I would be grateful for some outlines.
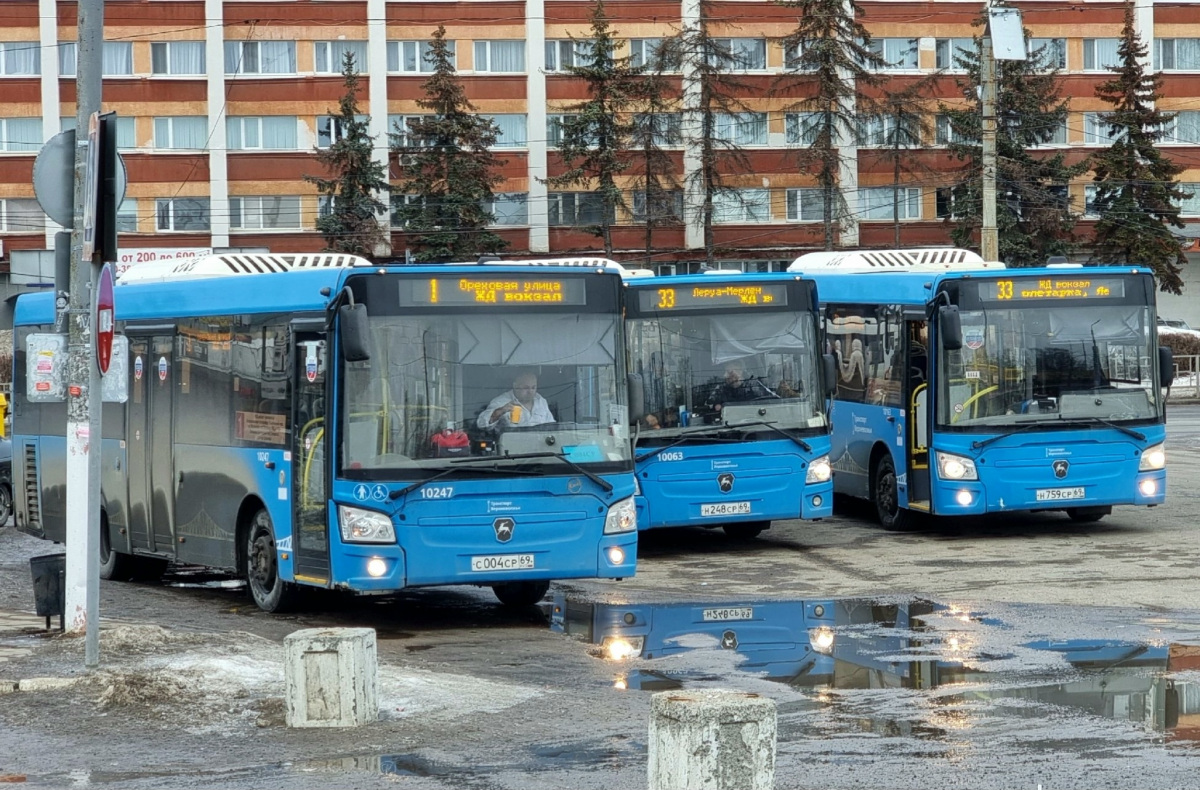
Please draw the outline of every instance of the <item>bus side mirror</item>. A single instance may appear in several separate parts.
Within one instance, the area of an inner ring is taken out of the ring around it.
[[[837,391],[838,381],[838,366],[836,358],[833,354],[825,354],[822,356],[824,379],[824,389],[827,396],[833,395]]]
[[[340,332],[340,343],[343,359],[348,362],[355,362],[366,361],[370,359],[369,343],[369,329],[368,312],[365,304],[343,304],[338,309]]]
[[[939,308],[939,326],[942,347],[946,350],[951,351],[960,350],[963,345],[963,339],[960,314],[957,305],[944,305]]]
[[[644,384],[641,374],[630,374],[627,379],[629,414],[630,422],[636,421],[645,415],[645,403]]]
[[[1171,348],[1166,346],[1159,346],[1158,350],[1160,373],[1160,386],[1165,387],[1170,387],[1174,379],[1174,371],[1173,352]]]

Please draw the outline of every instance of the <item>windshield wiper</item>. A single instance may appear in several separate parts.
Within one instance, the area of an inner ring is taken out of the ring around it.
[[[447,476],[460,470],[452,468],[445,468],[402,489],[395,490],[389,493],[389,498],[395,500],[400,498],[422,486]],[[498,467],[483,467],[479,471],[494,473],[506,473],[529,474],[515,470]],[[467,463],[496,460],[493,458],[480,457],[459,459],[450,463]]]
[[[572,460],[565,453],[545,452],[537,452],[535,453],[507,454],[500,456],[458,459],[450,462],[454,464],[488,461],[538,459],[543,458],[556,458],[566,464],[598,485],[607,493],[613,492],[613,486],[608,481]],[[503,467],[493,467],[500,471],[509,471]]]
[[[778,427],[777,422],[761,421],[755,421],[746,423],[728,424],[722,427],[727,430],[737,430],[745,427],[754,426],[764,426],[791,440],[801,447],[807,452],[811,452],[812,448],[808,443],[798,437],[792,435],[783,429]]]
[[[728,439],[713,435],[727,432],[740,430],[746,427],[759,426],[765,426],[793,441],[803,448],[806,452],[811,452],[811,446],[803,440],[790,434],[778,427],[776,423],[764,421],[756,421],[745,423],[701,426],[681,433],[676,439],[662,446],[654,448],[648,452],[634,458],[635,463],[639,463],[657,454],[684,443],[698,439],[719,442],[740,442],[740,439]]]
[[[1145,435],[1138,431],[1103,419],[1098,417],[1090,416],[1086,417],[1063,418],[1064,422],[1071,423],[1084,423],[1101,424],[1112,428],[1141,441],[1146,439]]]
[[[1067,427],[1073,424],[1102,424],[1117,430],[1139,440],[1144,441],[1145,435],[1135,430],[1095,417],[1089,417],[1067,418],[1061,416],[1028,423],[1014,429],[983,440],[972,441],[971,449],[980,449],[1001,439],[1039,427]]]
[[[1008,437],[1034,429],[1034,428],[1046,426],[1056,421],[1053,417],[1050,419],[1030,422],[1012,430],[998,434],[987,439],[973,441],[971,445],[972,449],[980,449],[992,443]]]

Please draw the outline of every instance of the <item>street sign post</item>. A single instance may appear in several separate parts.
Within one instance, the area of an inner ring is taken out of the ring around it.
[[[114,285],[113,264],[105,263],[99,271],[95,313],[96,341],[96,355],[97,367],[102,375],[107,374],[111,359],[114,331]]]

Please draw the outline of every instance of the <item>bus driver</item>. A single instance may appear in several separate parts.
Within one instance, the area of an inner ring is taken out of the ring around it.
[[[514,379],[512,389],[493,398],[478,417],[477,424],[480,428],[498,429],[502,427],[523,427],[555,422],[546,398],[537,393],[537,377],[532,373],[521,373]]]

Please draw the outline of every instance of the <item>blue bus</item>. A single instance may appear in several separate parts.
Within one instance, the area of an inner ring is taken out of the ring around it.
[[[801,277],[712,272],[705,274],[659,277],[633,277],[627,280],[627,335],[630,378],[642,395],[635,404],[641,416],[631,425],[639,490],[636,498],[639,529],[686,526],[721,527],[732,537],[752,539],[778,519],[828,517],[833,509],[825,385],[832,375],[832,358],[822,355],[814,283]]]
[[[814,253],[798,258],[788,269],[817,281],[825,329],[838,373],[832,413],[835,492],[871,500],[885,529],[909,527],[913,513],[959,516],[1018,511],[1063,510],[1076,522],[1098,521],[1116,505],[1158,505],[1166,496],[1165,407],[1161,389],[1174,375],[1170,351],[1157,345],[1154,277],[1148,270],[1134,267],[1087,268],[1070,264],[1011,270],[962,249],[925,249]]]
[[[225,255],[132,268],[117,281],[114,364],[104,382],[100,547],[103,579],[153,578],[171,561],[226,569],[244,577],[258,607],[271,612],[288,608],[304,586],[376,595],[410,587],[459,584],[491,586],[502,603],[521,607],[542,599],[552,579],[631,576],[635,572],[637,535],[623,342],[621,268],[604,260],[557,261],[538,266],[493,262],[424,266],[382,266],[350,255]],[[14,474],[19,481],[15,525],[24,532],[58,542],[65,539],[64,338],[56,333],[53,294],[21,295],[15,307]]]

